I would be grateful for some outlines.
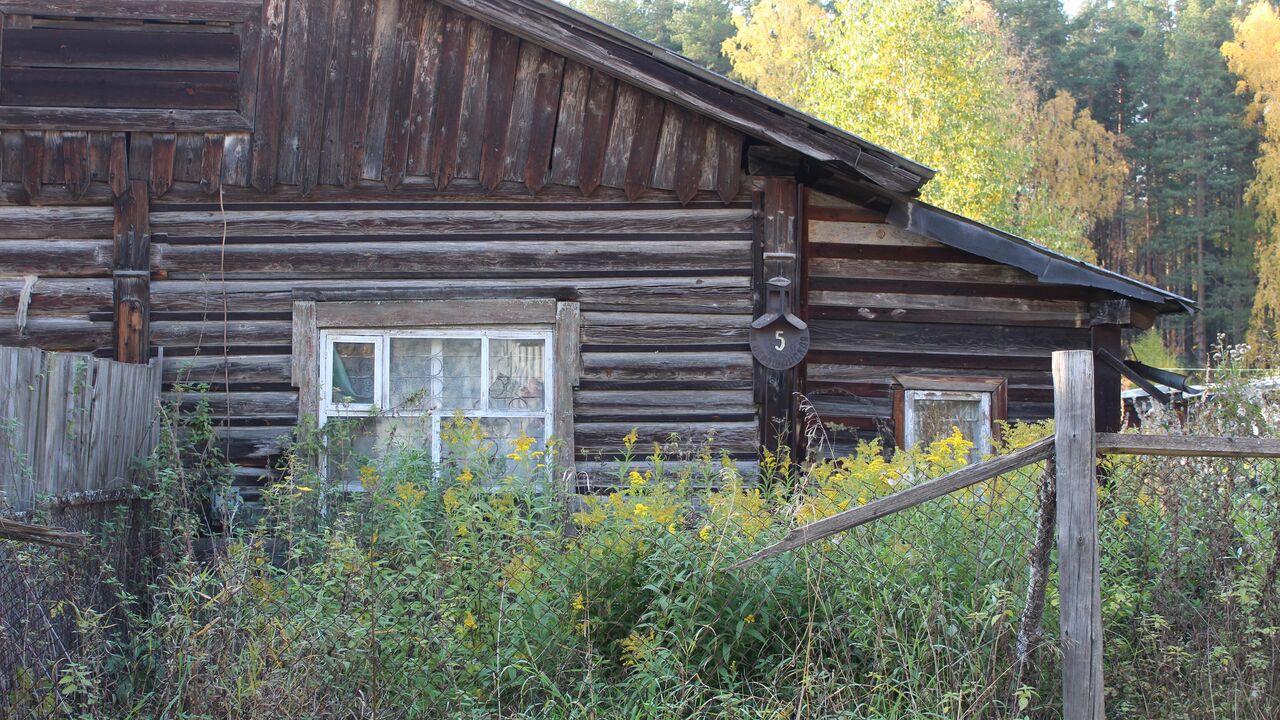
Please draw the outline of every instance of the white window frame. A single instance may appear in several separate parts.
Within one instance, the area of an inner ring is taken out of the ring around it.
[[[382,411],[393,417],[428,417],[431,427],[431,458],[437,465],[441,462],[440,429],[441,418],[459,412],[467,419],[506,418],[543,419],[543,437],[539,438],[544,445],[551,440],[555,423],[555,334],[553,328],[522,326],[498,326],[474,328],[434,326],[415,328],[322,329],[319,333],[319,343],[321,371],[317,423],[322,429],[328,421],[335,418],[368,417]],[[480,357],[480,407],[461,410],[454,408],[399,410],[390,407],[390,348],[392,340],[397,338],[420,339],[477,339],[481,340]],[[541,410],[516,410],[491,408],[490,345],[492,340],[543,340],[543,406]],[[374,343],[374,386],[375,402],[371,404],[341,404],[332,402],[333,344],[340,342],[357,342]],[[358,489],[358,483],[349,483],[349,489]]]
[[[920,400],[963,401],[978,401],[982,419],[978,423],[981,437],[972,439],[975,452],[980,456],[992,453],[994,440],[991,428],[992,424],[993,391],[906,389],[904,401],[904,426],[903,431],[905,447],[910,448],[919,444],[920,439],[916,437],[915,419],[916,413],[915,403]]]

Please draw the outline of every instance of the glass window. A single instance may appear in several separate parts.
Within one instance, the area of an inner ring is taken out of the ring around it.
[[[908,448],[918,444],[927,444],[950,435],[954,427],[958,428],[963,436],[974,444],[971,458],[976,459],[992,451],[991,418],[991,392],[920,390],[907,390],[905,394],[905,444]]]
[[[552,334],[549,330],[499,329],[434,329],[424,330],[362,331],[359,336],[325,330],[320,335],[328,359],[327,383],[321,390],[320,422],[323,426],[341,420],[342,426],[332,436],[326,460],[329,475],[356,486],[360,467],[389,450],[425,452],[438,464],[443,458],[438,424],[457,413],[480,422],[488,442],[482,452],[492,453],[494,462],[509,462],[514,439],[527,435],[536,442],[530,451],[545,450],[552,426],[551,359],[548,352]]]

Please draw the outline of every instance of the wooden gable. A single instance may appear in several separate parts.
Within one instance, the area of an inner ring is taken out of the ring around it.
[[[432,0],[266,0],[258,11],[244,14],[252,4],[237,0],[169,5],[85,2],[40,8],[4,3],[0,124],[3,130],[3,177],[10,199],[26,200],[48,193],[76,200],[116,175],[115,194],[125,176],[148,180],[155,195],[164,196],[175,184],[212,194],[223,184],[274,192],[287,185],[308,196],[318,186],[355,187],[363,183],[441,191],[455,186],[539,192],[549,185],[576,187],[589,196],[599,187],[616,188],[631,200],[651,190],[668,191],[685,203],[701,192],[714,192],[727,202],[740,192],[744,136],[736,130]],[[50,74],[100,85],[94,93],[52,98],[44,96],[67,83],[31,84]],[[136,89],[137,74],[168,73],[173,99]],[[201,38],[175,54],[171,37]],[[201,53],[218,55],[212,65],[187,61]],[[28,197],[14,196],[17,183]]]

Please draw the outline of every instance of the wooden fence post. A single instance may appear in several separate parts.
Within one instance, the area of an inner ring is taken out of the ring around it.
[[[1098,539],[1093,354],[1085,349],[1053,352],[1054,410],[1056,435],[1057,507],[1061,644],[1063,656],[1063,720],[1102,720],[1104,716],[1099,544]]]

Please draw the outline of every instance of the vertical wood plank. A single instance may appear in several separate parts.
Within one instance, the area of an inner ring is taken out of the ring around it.
[[[1094,371],[1094,393],[1095,425],[1098,432],[1120,432],[1122,428],[1122,375],[1107,363],[1096,363]],[[1124,359],[1121,326],[1106,324],[1091,327],[1091,344],[1094,352],[1105,350],[1118,359]]]
[[[42,185],[41,178],[44,163],[43,156],[45,149],[44,133],[37,131],[23,131],[22,170],[21,177],[26,197],[31,198],[38,196]]]
[[[358,140],[357,159],[358,168],[351,180],[363,179],[380,180],[383,174],[382,164],[384,155],[392,89],[396,74],[395,62],[399,59],[400,40],[405,31],[400,24],[401,0],[378,0],[370,64],[370,73],[367,83],[369,87],[362,133]]]
[[[315,301],[294,301],[292,313],[292,338],[293,354],[291,360],[291,383],[299,389],[299,420],[316,417],[318,413],[318,392],[319,384],[318,369],[321,365],[318,352],[318,331]]]
[[[607,75],[593,70],[589,84],[587,105],[584,119],[582,148],[577,178],[577,183],[584,195],[590,196],[601,183],[608,145],[608,138],[613,116],[616,81]]]
[[[507,33],[498,33],[492,40],[489,76],[488,101],[481,131],[482,147],[479,175],[482,185],[492,191],[502,182],[505,160],[505,145],[515,83],[516,68],[519,56],[520,40]]]
[[[349,50],[352,27],[352,16],[358,5],[358,0],[333,0],[331,42],[328,55],[327,88],[325,98],[326,107],[323,127],[320,166],[318,170],[318,182],[336,185],[340,183],[345,152],[341,141],[347,78],[351,56]],[[304,192],[309,191],[311,186],[304,186]]]
[[[692,112],[685,122],[678,149],[674,185],[674,190],[681,203],[688,203],[697,195],[701,177],[702,157],[705,149],[706,119],[698,114]],[[796,297],[801,294],[797,288]]]
[[[88,189],[92,178],[91,160],[87,134],[83,132],[71,132],[64,135],[62,146],[64,179],[68,191],[73,200],[77,200],[84,196]]]
[[[628,155],[626,171],[623,182],[624,191],[629,199],[635,200],[645,191],[651,174],[662,124],[662,120],[667,103],[655,96],[646,93],[641,96],[637,111],[633,141]]]
[[[504,147],[504,179],[517,182],[523,178],[531,136],[531,125],[533,109],[533,97],[539,72],[545,51],[540,47],[531,43],[523,42],[520,49],[514,92]]]
[[[563,79],[564,57],[544,50],[538,71],[530,111],[528,148],[523,175],[526,186],[531,193],[537,193],[546,183],[550,173],[560,95]]]
[[[306,124],[308,116],[316,113],[317,107],[305,93],[308,73],[307,62],[307,50],[310,43],[310,27],[312,10],[319,10],[327,4],[294,0],[288,4],[281,62],[283,67],[279,92],[283,95],[280,117],[276,161],[276,174],[279,182],[289,184],[298,182],[302,128]]]
[[[585,116],[591,72],[586,66],[570,61],[564,66],[560,105],[558,112],[550,180],[554,183],[565,185],[575,185],[581,157]]]
[[[152,138],[150,184],[151,190],[157,198],[163,196],[172,185],[176,146],[176,135],[172,133],[156,133]]]
[[[555,349],[554,363],[555,371],[555,403],[552,433],[558,442],[553,459],[555,469],[560,472],[571,471],[575,455],[574,438],[574,416],[573,391],[578,386],[581,373],[581,358],[579,353],[581,324],[579,302],[558,302],[556,308]],[[566,493],[574,493],[575,487],[563,488]]]
[[[1093,352],[1088,350],[1054,351],[1052,356],[1057,482],[1057,538],[1059,554],[1059,581],[1064,720],[1100,720],[1104,717],[1100,572],[1097,520],[1096,441],[1094,422],[1094,392],[1095,386]]]
[[[781,276],[791,281],[790,310],[798,311],[800,251],[797,222],[798,206],[797,185],[793,177],[769,177],[763,179],[762,190],[753,196],[754,228],[758,256],[755,263],[757,270],[754,280],[755,315],[760,315],[766,308],[766,283],[770,278]],[[797,387],[797,368],[781,371],[770,370],[756,362],[754,366],[754,382],[760,417],[760,440],[763,445],[774,449],[792,444],[796,427],[794,392]]]
[[[152,165],[153,134],[149,133],[129,133],[128,152],[128,167],[130,180],[144,180],[149,181]]]
[[[668,104],[663,121],[654,163],[651,186],[658,189],[673,190],[680,142],[687,115],[693,115],[682,108],[673,104]]]
[[[297,165],[296,178],[301,195],[307,195],[319,180],[325,122],[331,114],[329,88],[330,73],[334,68],[330,45],[331,36],[339,34],[339,30],[331,26],[334,4],[331,0],[312,3],[307,16],[307,39],[301,85],[307,111],[299,121],[297,140]]]
[[[257,109],[254,122],[252,157],[252,185],[261,191],[266,191],[275,185],[280,121],[283,103],[282,90],[284,35],[286,31],[286,0],[265,0],[263,6],[259,77],[257,88]]]
[[[410,106],[410,118],[406,175],[421,176],[430,174],[433,139],[431,132],[434,122],[437,87],[436,82],[445,26],[443,5],[434,2],[426,5],[418,43],[418,54],[413,83],[414,90]]]
[[[605,150],[605,162],[600,184],[610,187],[621,188],[625,179],[630,153],[636,130],[636,117],[641,101],[642,93],[633,86],[620,82],[617,87],[613,115]]]
[[[414,90],[413,84],[417,68],[425,4],[416,0],[402,0],[401,14],[403,19],[395,64],[393,68],[393,79],[386,122],[382,164],[382,180],[388,189],[395,189],[402,181],[406,172]]]
[[[224,136],[220,134],[207,134],[204,138],[200,161],[199,180],[200,187],[205,193],[210,195],[218,193],[221,187],[222,163],[225,143]]]
[[[470,179],[479,178],[484,143],[481,129],[487,116],[487,104],[490,99],[488,91],[491,68],[491,47],[496,40],[494,31],[489,25],[474,21],[470,26],[464,75],[461,81],[463,85],[459,135],[455,176]]]
[[[129,178],[127,156],[126,137],[124,133],[118,132],[111,134],[108,183],[113,193],[117,197],[126,192]]]
[[[732,201],[738,194],[742,173],[741,161],[744,139],[741,134],[722,125],[718,125],[718,161],[716,189],[722,201],[727,203]]]
[[[442,190],[447,188],[453,176],[456,161],[463,87],[462,79],[465,72],[465,57],[468,38],[468,18],[460,13],[450,12],[446,21],[436,80],[437,88],[433,124],[430,167],[434,176],[436,188]]]

